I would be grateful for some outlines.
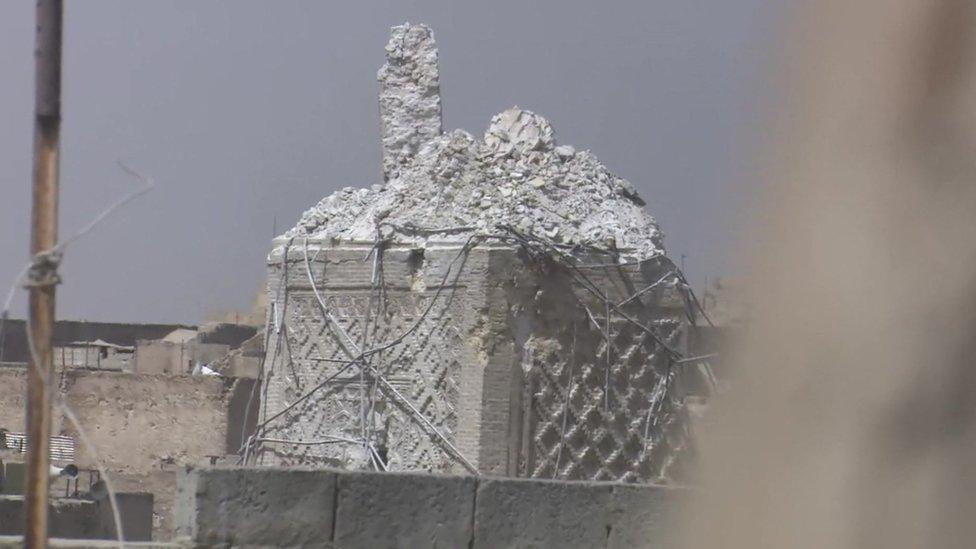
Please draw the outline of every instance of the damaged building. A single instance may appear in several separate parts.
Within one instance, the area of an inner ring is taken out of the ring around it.
[[[348,469],[488,474],[538,478],[644,481],[678,478],[691,447],[682,392],[687,326],[693,301],[682,273],[665,254],[662,234],[632,184],[610,172],[592,153],[557,143],[552,125],[540,115],[516,107],[495,115],[483,137],[442,129],[437,50],[429,27],[407,24],[394,28],[379,75],[383,181],[368,188],[343,188],[305,212],[296,226],[277,238],[268,259],[268,317],[258,429],[242,448],[247,464],[330,466]]]
[[[177,472],[184,465],[204,465],[234,459],[256,417],[256,405],[248,411],[249,396],[257,393],[254,339],[260,340],[255,327],[220,323],[201,325],[112,323],[61,320],[55,324],[53,347],[54,387],[52,399],[67,404],[82,425],[90,426],[87,437],[97,452],[84,444],[81,434],[57,406],[52,414],[50,463],[59,469],[71,464],[78,468],[73,483],[70,478],[52,481],[51,536],[101,539],[116,537],[109,506],[93,487],[101,475],[99,465],[109,475],[118,494],[127,540],[169,539],[175,528],[174,506]],[[6,318],[0,336],[0,536],[22,533],[28,437],[26,433],[27,351],[26,321]],[[214,371],[200,372],[206,364]]]

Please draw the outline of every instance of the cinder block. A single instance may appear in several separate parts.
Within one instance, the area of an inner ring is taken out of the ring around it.
[[[482,548],[673,548],[674,517],[682,512],[689,489],[586,481],[550,481],[523,479],[449,476],[432,474],[302,470],[267,468],[216,468],[183,471],[178,482],[177,525],[180,541],[198,546],[233,546],[237,547],[298,546],[357,548],[469,547]]]
[[[473,547],[488,549],[517,548],[587,548],[605,547],[612,528],[610,508],[613,485],[608,483],[548,481],[515,479],[485,478],[480,480],[476,498]]]
[[[378,549],[385,548],[469,547],[472,534],[472,523],[477,479],[469,477],[395,473],[343,472],[338,477],[338,491],[334,541],[337,547]]]
[[[610,510],[611,518],[611,529],[608,536],[607,545],[609,549],[620,549],[643,548],[664,549],[675,547],[675,532],[678,524],[676,520],[689,493],[687,489],[674,487],[651,485],[613,485]]]
[[[178,477],[176,510],[177,536],[190,539],[192,543],[210,546],[224,544],[250,546],[329,546],[333,525],[336,476],[334,471],[322,470],[223,468],[200,469],[186,468]]]

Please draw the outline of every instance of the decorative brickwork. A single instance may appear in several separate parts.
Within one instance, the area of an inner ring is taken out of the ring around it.
[[[286,354],[291,352],[291,364],[280,369],[280,376],[269,393],[269,409],[279,409],[313,387],[334,376],[327,386],[294,408],[294,415],[274,429],[269,436],[291,440],[325,440],[331,437],[360,441],[366,431],[391,470],[449,471],[452,460],[411,416],[411,412],[375,380],[364,379],[358,367],[340,371],[354,353],[343,343],[343,337],[322,314],[320,305],[311,291],[301,291],[290,295],[285,325]],[[418,328],[400,344],[374,356],[369,361],[397,391],[409,399],[445,436],[453,437],[457,424],[456,410],[460,365],[461,334],[451,320],[458,317],[459,300],[446,300],[434,306],[426,317],[420,318],[435,293],[431,288],[421,293],[398,290],[384,292],[382,296],[368,288],[352,288],[328,294],[323,300],[345,333],[366,348],[373,342],[389,341],[420,321]],[[277,445],[274,452],[284,464],[323,464],[358,468],[371,462],[362,444],[337,443],[297,446]],[[455,287],[448,289],[452,294],[462,290]]]
[[[517,246],[434,247],[422,253],[412,248],[392,246],[374,252],[369,245],[314,241],[309,244],[281,240],[270,260],[271,337],[265,366],[266,388],[262,408],[264,427],[254,446],[260,463],[455,473],[469,471],[541,478],[646,481],[664,476],[676,451],[684,447],[677,396],[675,352],[683,343],[684,300],[672,281],[667,260],[656,260],[589,272],[584,283],[570,268],[548,264]],[[606,263],[608,257],[587,258],[594,264]],[[318,296],[309,284],[310,271]],[[379,258],[364,261],[372,252]]]

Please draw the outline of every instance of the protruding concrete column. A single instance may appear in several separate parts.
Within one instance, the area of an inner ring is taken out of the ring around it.
[[[425,25],[412,25],[408,23],[392,28],[390,40],[386,47],[387,62],[378,72],[380,87],[379,101],[383,155],[382,164],[384,181],[396,177],[399,167],[417,152],[423,143],[441,134],[442,129],[439,79],[437,61],[438,55],[432,31]]]

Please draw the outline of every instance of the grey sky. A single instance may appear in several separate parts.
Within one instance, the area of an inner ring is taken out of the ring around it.
[[[68,251],[58,296],[58,315],[66,319],[198,322],[214,309],[245,309],[261,285],[275,216],[279,232],[292,225],[304,209],[339,187],[370,185],[380,179],[376,71],[381,64],[389,26],[405,21],[429,23],[438,39],[445,126],[482,134],[492,114],[516,104],[548,117],[560,142],[593,150],[604,163],[637,186],[664,230],[671,257],[687,254],[687,269],[695,282],[728,272],[740,208],[747,202],[759,96],[780,0],[711,0],[600,2],[589,0],[452,2],[168,1],[84,0],[66,6],[63,105],[61,234],[66,236],[135,185],[115,165],[120,158],[156,180],[158,188],[115,215]],[[27,259],[33,79],[33,1],[0,3],[0,280],[5,287]]]

